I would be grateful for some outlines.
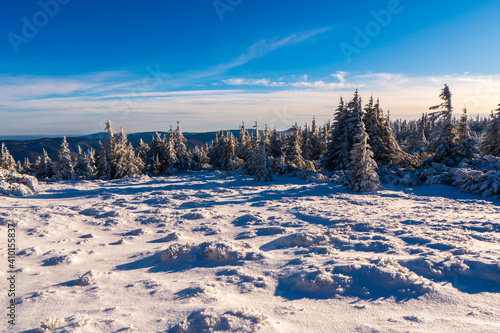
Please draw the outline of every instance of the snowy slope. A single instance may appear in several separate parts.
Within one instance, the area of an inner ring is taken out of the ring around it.
[[[434,185],[410,189],[392,186],[371,194],[353,194],[332,183],[307,183],[297,178],[279,177],[274,182],[259,184],[247,177],[205,172],[180,176],[109,181],[41,183],[37,195],[29,197],[0,197],[0,228],[5,231],[7,223],[17,223],[17,264],[21,271],[17,277],[18,289],[17,326],[14,330],[1,320],[0,331],[29,331],[51,327],[53,332],[204,332],[215,331],[272,332],[500,332],[500,201],[459,192],[453,187]],[[7,262],[5,241],[1,242],[2,265]],[[8,276],[2,268],[0,280]]]

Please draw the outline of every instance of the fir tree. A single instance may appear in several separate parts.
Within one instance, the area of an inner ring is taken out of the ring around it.
[[[287,138],[285,142],[285,151],[284,151],[287,163],[291,165],[295,169],[302,170],[306,168],[306,164],[302,155],[301,143],[302,139],[302,132],[299,126],[295,123],[293,127],[289,129],[289,133]]]
[[[181,171],[185,171],[189,170],[190,161],[189,157],[190,157],[185,144],[186,140],[181,131],[179,122],[177,122],[177,127],[174,132],[173,141],[174,149],[176,156],[175,167]]]
[[[433,139],[428,146],[426,150],[430,157],[424,161],[424,165],[428,165],[431,163],[442,163],[448,166],[456,166],[460,160],[459,155],[458,135],[454,124],[452,120],[452,110],[451,98],[452,96],[448,86],[445,83],[445,86],[442,90],[440,97],[443,101],[441,104],[430,108],[432,110],[442,109],[440,111],[434,112],[431,116],[433,120],[439,119],[440,121],[436,127]]]
[[[146,169],[149,172],[151,172],[157,175],[161,174],[164,170],[165,160],[166,162],[165,151],[165,141],[159,133],[155,133],[150,144],[150,148],[147,153],[145,161]]]
[[[243,160],[246,160],[248,156],[250,148],[251,142],[251,140],[247,130],[245,129],[245,125],[243,121],[240,129],[238,143],[236,150],[236,153],[237,157]]]
[[[99,151],[97,161],[97,177],[100,179],[112,179],[115,173],[116,166],[115,161],[115,146],[116,144],[114,136],[116,134],[112,128],[112,124],[110,120],[108,120],[105,125],[105,129],[108,133],[108,135],[102,143],[99,143]]]
[[[75,176],[80,179],[93,179],[96,174],[95,155],[95,151],[91,148],[87,150],[84,154],[80,146],[78,146],[78,151],[74,167]]]
[[[43,157],[36,161],[39,162],[37,166],[38,171],[37,174],[37,178],[42,179],[49,179],[53,177],[54,176],[53,169],[53,164],[52,160],[48,155],[48,154],[44,148],[43,151]]]
[[[68,180],[74,178],[74,173],[73,164],[68,144],[65,136],[63,139],[60,150],[58,152],[58,157],[53,164],[53,168],[54,178],[58,180]]]
[[[470,134],[466,107],[464,107],[462,116],[460,120],[459,127],[459,137],[460,155],[463,159],[468,160],[472,160],[476,152],[475,144],[474,140]]]
[[[378,189],[380,185],[379,178],[376,172],[377,164],[373,158],[373,154],[368,143],[368,135],[365,130],[364,123],[360,121],[359,128],[359,133],[356,137],[357,142],[355,144],[351,152],[351,169],[349,177],[348,189],[356,192],[369,191],[374,191]]]
[[[270,143],[270,155],[275,158],[281,157],[282,153],[282,146],[280,136],[277,131],[275,127],[271,132]]]
[[[383,124],[380,122],[383,121],[383,117],[381,117],[381,111],[379,107],[379,101],[375,104],[372,96],[369,101],[369,102],[365,107],[365,112],[363,118],[364,123],[368,137],[368,143],[374,155],[374,159],[380,164],[387,163],[387,148],[382,140],[381,135],[381,131],[383,131]]]
[[[266,182],[272,180],[271,170],[269,162],[268,151],[266,140],[264,135],[258,147],[261,153],[255,152],[259,154],[256,160],[255,172],[255,176],[254,180],[257,182]]]
[[[17,166],[15,161],[4,143],[2,143],[0,153],[0,168],[3,168],[10,171],[15,171]]]
[[[500,156],[500,103],[499,108],[493,111],[491,115],[491,118],[482,134],[480,142],[480,151],[483,156],[488,155],[496,156]]]
[[[340,170],[344,170],[348,169],[350,162],[350,152],[354,144],[354,139],[359,129],[358,128],[362,116],[361,101],[357,90],[356,89],[353,99],[348,103],[346,107],[342,98],[336,111],[335,116],[334,123],[330,132],[330,136],[326,151],[322,160],[322,167],[329,171]]]
[[[150,148],[148,144],[144,143],[144,142],[141,137],[137,146],[137,155],[145,164],[146,162],[146,158],[148,154]]]

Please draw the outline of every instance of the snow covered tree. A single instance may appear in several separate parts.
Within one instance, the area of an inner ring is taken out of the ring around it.
[[[426,138],[427,116],[424,114],[422,114],[422,118],[418,121],[416,128],[408,136],[406,142],[405,151],[410,154],[414,155],[418,160],[424,159],[425,155],[424,156],[425,149],[428,144],[427,137]]]
[[[144,142],[141,137],[137,146],[137,156],[142,159],[145,164],[146,162],[146,157],[148,154],[150,148],[148,144],[144,143]]]
[[[22,167],[22,171],[23,173],[36,176],[34,171],[33,169],[33,165],[30,161],[28,157],[25,157],[24,162]]]
[[[179,122],[177,122],[177,127],[173,134],[173,143],[174,149],[176,156],[176,160],[174,164],[177,169],[181,171],[185,171],[189,170],[190,162],[190,156],[188,152],[185,144],[186,140],[181,131]]]
[[[396,139],[390,123],[390,114],[389,111],[380,123],[381,127],[380,132],[385,152],[385,158],[383,161],[384,164],[389,166],[393,165],[403,167],[409,167],[416,168],[418,165],[418,160],[413,156],[405,152],[401,149],[397,140]]]
[[[122,127],[115,142],[113,152],[113,156],[114,172],[111,179],[119,179],[127,176],[131,176],[140,175],[144,167],[144,163],[140,158],[136,156],[135,151],[131,144],[128,141],[128,137]]]
[[[482,134],[480,142],[480,151],[483,156],[490,155],[500,157],[500,103],[499,108],[495,110],[491,113],[491,118]]]
[[[320,129],[317,126],[315,117],[313,117],[311,128],[309,135],[310,146],[311,146],[310,160],[315,161],[319,161],[325,150],[326,146],[325,144],[326,140],[323,140],[322,134]]]
[[[432,163],[442,163],[448,166],[455,166],[460,162],[458,138],[457,132],[454,124],[452,120],[452,106],[451,99],[452,95],[448,86],[445,84],[439,97],[444,101],[440,105],[434,106],[429,109],[434,110],[442,109],[431,114],[431,119],[440,121],[435,128],[433,138],[426,150],[430,157],[423,162],[424,165],[428,165]]]
[[[356,142],[351,152],[351,169],[347,186],[349,190],[358,192],[367,191],[374,191],[378,189],[380,185],[379,178],[376,172],[377,164],[373,158],[373,154],[368,143],[368,135],[365,130],[364,123],[360,121],[359,128],[359,133],[356,137]]]
[[[3,168],[10,171],[15,171],[16,169],[16,163],[13,157],[12,156],[4,143],[2,143],[0,153],[0,168]]]
[[[472,137],[470,133],[469,127],[466,107],[464,107],[462,116],[460,120],[459,127],[459,139],[460,155],[463,159],[468,160],[472,160],[476,153],[475,141]]]
[[[105,125],[105,129],[108,133],[108,135],[102,143],[99,143],[99,149],[97,161],[97,177],[100,179],[112,179],[115,173],[115,169],[116,165],[114,160],[115,140],[114,135],[117,133],[112,130],[112,124],[110,120],[108,120]]]
[[[236,152],[237,157],[245,161],[248,157],[249,152],[251,143],[251,139],[249,135],[247,130],[245,128],[245,124],[243,121],[241,127],[240,125],[240,130]]]
[[[43,150],[43,156],[37,160],[36,166],[37,172],[37,178],[40,179],[49,179],[53,177],[54,176],[53,169],[53,164],[52,160],[48,155],[48,154],[44,148]]]
[[[70,152],[68,143],[67,142],[66,137],[63,137],[63,140],[61,144],[61,147],[58,152],[58,157],[53,164],[53,168],[54,178],[58,180],[68,180],[74,178],[74,174],[73,163]]]
[[[289,130],[288,136],[285,141],[285,145],[284,150],[286,161],[295,169],[302,170],[306,168],[306,164],[302,155],[301,143],[302,139],[302,132],[299,126],[295,122],[295,125],[291,128]]]
[[[82,147],[78,146],[78,152],[74,168],[75,174],[77,178],[84,179],[94,179],[96,172],[95,157],[95,153],[94,149],[90,148],[87,152],[83,153],[81,148]]]
[[[354,139],[358,132],[358,127],[362,117],[361,98],[359,97],[358,90],[356,90],[353,98],[346,106],[342,98],[336,111],[333,126],[331,130],[327,148],[322,160],[322,167],[329,171],[340,170],[347,170],[350,163],[349,159],[350,153],[354,144]]]
[[[266,182],[272,180],[271,170],[269,162],[268,151],[266,140],[265,136],[263,136],[260,143],[257,147],[259,148],[260,152],[256,160],[255,172],[255,176],[254,180],[257,182]]]
[[[270,141],[270,152],[269,152],[272,157],[277,158],[281,156],[282,154],[282,147],[281,138],[276,129],[275,127],[271,132]]]
[[[155,133],[150,144],[150,148],[147,153],[145,160],[146,170],[157,175],[161,174],[164,168],[166,157],[164,156],[165,148],[165,141],[159,133]]]
[[[203,147],[195,146],[194,150],[191,153],[191,169],[194,170],[202,170],[204,166],[205,165],[209,163],[210,161],[208,157],[208,152],[206,148],[207,147]]]
[[[386,148],[382,140],[381,135],[383,117],[381,117],[381,111],[379,107],[379,103],[378,99],[375,105],[372,95],[369,102],[365,107],[365,111],[363,119],[366,129],[368,136],[368,142],[374,155],[374,159],[378,162],[383,162],[386,158]]]
[[[163,152],[162,150],[161,156],[163,156],[163,161],[162,170],[163,174],[170,175],[174,174],[178,171],[176,167],[178,160],[177,153],[175,149],[175,145],[174,140],[176,140],[174,132],[171,129],[167,138],[164,139],[164,143],[162,146]]]

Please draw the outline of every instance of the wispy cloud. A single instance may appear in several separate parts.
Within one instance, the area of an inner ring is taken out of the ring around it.
[[[234,68],[242,65],[248,62],[262,57],[270,53],[286,46],[298,44],[324,33],[332,29],[331,27],[326,27],[326,28],[311,30],[290,35],[282,38],[276,37],[270,40],[268,39],[259,41],[250,47],[247,52],[225,64],[216,67],[224,70]]]

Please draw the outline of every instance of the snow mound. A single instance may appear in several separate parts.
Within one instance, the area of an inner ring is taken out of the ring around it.
[[[0,168],[0,194],[6,195],[23,196],[33,195],[36,192],[38,183],[37,179],[35,177],[28,175],[24,175],[14,172],[9,171],[2,168]]]
[[[198,212],[189,212],[181,217],[187,220],[195,220],[204,219],[205,217],[204,215]]]
[[[71,254],[67,254],[69,255],[64,255],[56,256],[43,260],[43,266],[53,266],[63,264],[69,264],[74,262],[75,260],[75,256]]]
[[[311,231],[307,231],[305,232],[297,233],[286,236],[278,240],[281,247],[310,247],[315,246],[324,245],[328,244],[330,240],[328,236],[324,234],[320,233],[316,233]]]
[[[267,317],[262,314],[255,311],[245,309],[243,310],[233,310],[220,314],[210,310],[206,310],[196,311],[192,313],[181,323],[171,328],[168,332],[175,333],[205,333],[217,331],[234,332],[255,332],[260,329],[260,327],[267,325]]]
[[[213,284],[197,284],[179,291],[176,295],[178,299],[186,299],[197,298],[201,299],[205,302],[208,302],[216,300],[215,294],[216,295],[218,291],[217,285]]]
[[[369,262],[357,262],[345,264],[331,264],[320,267],[308,266],[297,272],[283,276],[279,279],[279,283],[276,293],[290,299],[307,298],[324,299],[339,296],[366,298],[391,297],[392,296],[400,298],[417,297],[433,290],[432,282],[418,275],[390,259],[382,259]]]
[[[236,243],[225,241],[219,242],[205,242],[197,245],[191,244],[173,244],[167,249],[161,252],[160,253],[160,262],[179,262],[183,263],[196,261],[200,261],[216,263],[234,263],[246,260],[255,260],[264,257],[257,251],[251,251],[252,247],[245,243]]]
[[[256,225],[260,225],[264,224],[264,222],[262,218],[256,215],[251,214],[247,214],[239,217],[234,220],[233,223],[236,226],[243,226]]]
[[[450,256],[444,259],[435,257],[419,258],[410,260],[402,261],[401,264],[416,273],[425,277],[439,281],[450,281],[455,288],[468,292],[480,292],[484,291],[495,292],[500,292],[500,264],[497,262],[490,263],[476,260],[461,260]]]

